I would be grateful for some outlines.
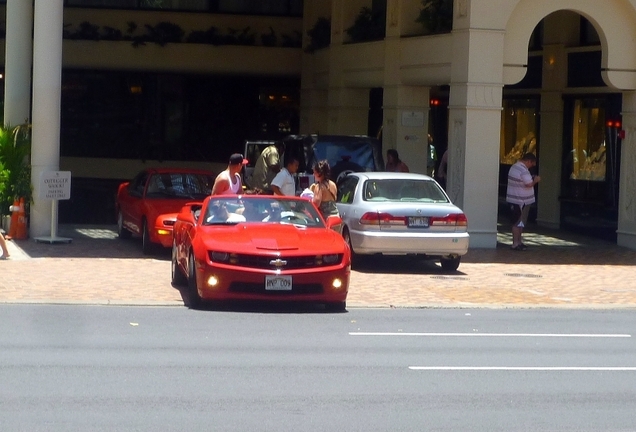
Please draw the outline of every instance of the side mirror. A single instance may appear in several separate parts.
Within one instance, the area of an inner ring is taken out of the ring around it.
[[[334,215],[330,215],[332,216],[328,216],[326,223],[328,228],[332,228],[335,226],[341,225],[342,224],[342,220],[340,216]]]
[[[180,212],[177,216],[177,220],[180,221],[187,222],[193,224],[195,223],[194,206],[190,205],[186,205],[184,206],[183,206]],[[200,205],[199,208],[200,210]]]

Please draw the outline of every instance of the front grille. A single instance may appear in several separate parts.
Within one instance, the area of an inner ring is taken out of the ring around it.
[[[283,256],[278,257],[274,256],[265,256],[255,255],[239,254],[232,257],[236,260],[232,264],[242,267],[258,269],[275,270],[284,270],[307,269],[323,267],[339,264],[343,260],[343,255],[339,254],[336,263],[331,263],[327,264],[323,262],[317,263],[316,255],[287,257]],[[212,252],[209,252],[210,258],[212,261]]]
[[[235,293],[266,294],[275,297],[280,297],[296,295],[319,294],[323,292],[322,285],[320,284],[293,284],[292,290],[286,291],[279,291],[265,290],[265,283],[250,283],[232,282],[229,287],[229,291]]]

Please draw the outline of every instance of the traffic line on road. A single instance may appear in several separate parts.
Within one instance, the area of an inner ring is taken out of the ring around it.
[[[444,366],[409,366],[408,368],[412,370],[429,370],[444,371],[636,371],[636,367],[507,367],[503,366],[485,367],[463,366],[458,367]]]
[[[522,333],[424,333],[402,332],[349,332],[349,335],[354,336],[408,336],[431,337],[539,337],[570,338],[631,338],[631,334],[570,334],[548,333],[544,334]]]

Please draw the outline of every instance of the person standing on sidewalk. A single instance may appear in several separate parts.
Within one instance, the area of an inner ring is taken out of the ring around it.
[[[536,156],[531,153],[527,153],[517,162],[511,166],[508,174],[507,191],[506,200],[510,207],[513,222],[512,231],[513,240],[511,249],[521,251],[527,249],[522,240],[522,235],[524,227],[526,226],[529,213],[530,205],[535,202],[534,186],[540,181],[540,176],[530,174],[530,169],[536,166]]]
[[[4,260],[8,259],[10,255],[7,247],[5,238],[3,233],[1,231],[0,234],[0,248],[2,252],[2,255],[0,256],[0,260]]]

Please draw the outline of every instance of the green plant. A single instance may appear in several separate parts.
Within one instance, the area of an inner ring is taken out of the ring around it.
[[[261,41],[263,46],[265,46],[272,47],[277,45],[277,37],[276,33],[272,27],[270,25],[270,32],[267,34],[262,34],[261,37]]]
[[[220,45],[223,41],[223,37],[219,33],[216,27],[213,26],[204,31],[198,30],[193,31],[187,36],[186,41],[188,43],[196,43],[205,44]]]
[[[251,32],[249,26],[241,30],[236,29],[232,28],[228,28],[228,34],[223,37],[223,43],[227,45],[255,45],[256,39],[255,33]]]
[[[297,48],[302,48],[302,32],[295,30],[292,35],[284,34],[281,35],[282,39],[281,45],[282,47]]]
[[[384,10],[374,12],[371,8],[363,7],[357,17],[352,26],[346,29],[346,33],[348,34],[352,42],[362,42],[367,41],[380,40],[385,37],[386,19],[386,11]]]
[[[453,0],[422,0],[422,8],[418,17],[415,21],[422,25],[426,34],[447,33],[452,30],[453,16]]]
[[[329,18],[320,17],[315,24],[307,33],[309,37],[310,41],[305,50],[305,51],[310,53],[323,48],[329,47],[331,40],[331,22]]]
[[[16,198],[24,197],[26,203],[30,203],[32,199],[31,170],[30,162],[29,158],[31,150],[31,137],[29,124],[25,124],[14,127],[9,125],[0,127],[0,162],[2,166],[0,170],[0,213],[7,214],[10,206]]]
[[[148,31],[148,38],[147,40],[155,43],[161,46],[165,46],[168,43],[180,43],[185,33],[179,25],[169,22],[159,22],[156,26],[146,25],[145,26]]]

